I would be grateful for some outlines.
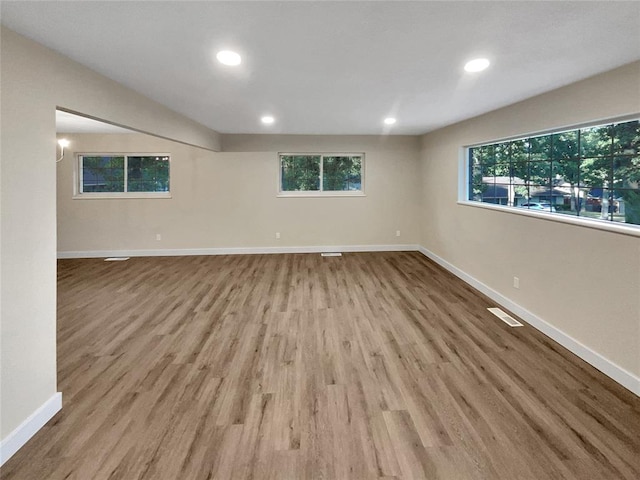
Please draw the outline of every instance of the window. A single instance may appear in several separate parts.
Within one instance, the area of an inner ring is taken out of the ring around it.
[[[544,212],[555,215],[575,216],[604,221],[640,225],[640,122],[635,120],[619,123],[613,123],[471,147],[468,150],[468,200]]]
[[[280,154],[280,194],[284,196],[323,195],[363,195],[363,154]]]
[[[169,197],[169,171],[170,157],[166,154],[79,154],[78,159],[79,170],[77,196],[90,197]]]

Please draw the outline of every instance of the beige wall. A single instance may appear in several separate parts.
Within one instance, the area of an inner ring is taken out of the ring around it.
[[[514,214],[456,204],[460,148],[465,145],[640,112],[640,66],[639,62],[423,136],[422,173],[421,244],[437,255],[631,373],[640,377],[640,238]],[[512,288],[512,276],[520,277],[520,290]]]
[[[27,39],[2,26],[2,73],[17,80],[17,91],[11,88],[11,97],[15,97],[14,92],[25,92],[32,102],[45,102],[69,111],[76,112],[114,124],[131,128],[166,138],[216,151],[221,149],[220,134],[157,103],[49,49]],[[55,111],[48,111],[49,123],[54,121]]]
[[[224,147],[241,150],[236,152],[212,152],[144,135],[135,134],[107,135],[63,135],[71,141],[68,154],[58,167],[58,252],[123,251],[158,249],[195,249],[249,247],[277,247],[416,244],[418,239],[417,211],[418,195],[418,161],[419,141],[418,137],[379,137],[227,136]],[[72,199],[74,157],[71,152],[158,152],[171,154],[171,199]],[[365,197],[278,198],[278,151],[365,152]],[[156,233],[161,233],[162,241],[156,241]],[[275,239],[275,232],[280,232],[281,238]],[[396,238],[396,230],[401,230],[401,236]]]
[[[56,162],[55,108],[59,106],[191,144],[218,150],[220,139],[218,134],[41,46],[2,27],[0,60],[1,90],[1,177],[0,194],[1,218],[0,283],[1,287],[0,334],[1,338],[0,395],[0,438],[4,438],[56,393]]]

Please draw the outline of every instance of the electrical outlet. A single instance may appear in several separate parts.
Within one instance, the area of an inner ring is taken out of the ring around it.
[[[280,232],[276,232],[275,234],[275,238],[278,239],[282,238],[281,237],[281,236]]]
[[[396,237],[400,237],[401,235],[401,234],[400,230],[397,230],[396,233]]]
[[[517,289],[519,289],[519,277],[514,276],[513,279],[513,287]]]
[[[157,241],[161,241],[162,239],[161,234],[159,233],[157,234],[156,235],[156,239]]]

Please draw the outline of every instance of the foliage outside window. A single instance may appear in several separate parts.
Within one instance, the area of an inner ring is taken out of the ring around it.
[[[557,215],[567,215],[636,225],[640,225],[640,121],[607,124],[496,143],[475,146],[468,149],[469,186],[468,200],[546,212]]]
[[[363,189],[362,181],[363,175],[363,154],[280,154],[280,193],[314,194],[325,193],[329,194],[339,192],[344,194],[362,193]]]
[[[79,156],[79,194],[90,196],[135,196],[139,194],[169,194],[169,171],[170,157],[165,154],[84,154]]]

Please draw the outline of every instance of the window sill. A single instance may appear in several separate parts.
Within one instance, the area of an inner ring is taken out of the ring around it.
[[[277,195],[278,198],[301,198],[336,197],[364,197],[367,195],[361,191],[354,192],[356,191],[350,192],[347,191],[343,192],[308,192],[299,191],[295,192],[279,192]]]
[[[640,226],[636,226],[601,220],[570,216],[551,212],[535,211],[513,207],[501,206],[479,202],[467,201],[457,201],[458,205],[481,208],[513,214],[534,217],[540,219],[590,228],[628,235],[636,237],[640,237]]]
[[[148,193],[140,192],[134,193],[93,193],[77,194],[72,197],[75,200],[83,200],[106,199],[168,199],[172,198],[171,192],[146,192]]]

